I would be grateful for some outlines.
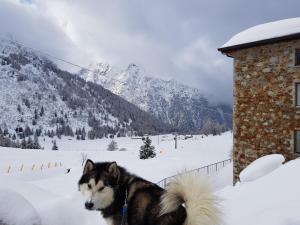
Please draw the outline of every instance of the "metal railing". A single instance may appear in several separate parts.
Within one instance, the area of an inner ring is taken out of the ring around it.
[[[212,175],[216,173],[221,169],[232,162],[232,159],[229,159],[225,160],[218,162],[205,166],[199,168],[184,172],[185,173],[188,173],[195,172],[207,174],[208,176]],[[184,173],[179,173],[181,174],[179,174],[165,178],[156,183],[158,184],[157,185],[163,188],[165,188],[169,181],[175,177]]]

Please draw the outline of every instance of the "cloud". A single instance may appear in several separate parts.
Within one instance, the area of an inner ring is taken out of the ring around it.
[[[183,69],[188,67],[191,68],[199,69],[206,73],[211,73],[215,71],[215,67],[220,67],[225,66],[226,62],[225,58],[221,56],[207,39],[203,38],[199,38],[182,49],[179,53],[175,55],[175,64]]]
[[[205,38],[199,38],[185,47],[174,56],[174,63],[178,71],[185,75],[186,83],[197,84],[197,87],[201,90],[214,102],[226,102],[231,99],[232,93],[231,89],[232,87],[232,74],[229,72],[232,68],[232,63],[228,63],[228,59],[223,56],[217,52],[215,48],[209,40]]]
[[[104,61],[120,67],[125,67],[130,63],[134,63],[143,67],[148,73],[160,78],[171,78],[200,89],[217,102],[224,102],[231,103],[232,97],[232,59],[226,57],[217,52],[217,48],[227,41],[231,36],[240,31],[254,25],[274,20],[297,16],[300,3],[296,0],[279,0],[275,2],[270,0],[261,1],[257,0],[250,1],[232,0],[223,1],[193,0],[186,1],[176,0],[154,0],[150,1],[140,0],[34,0],[1,0],[0,5],[0,28],[1,32],[11,33],[17,39],[28,45],[85,66],[96,61]]]
[[[0,35],[3,36],[10,34],[15,39],[29,47],[40,50],[59,57],[66,58],[70,58],[75,61],[85,62],[86,54],[72,42],[62,29],[53,21],[48,18],[36,5],[32,4],[28,1],[6,0],[2,0],[0,4]],[[69,65],[61,64],[62,67],[69,69]]]

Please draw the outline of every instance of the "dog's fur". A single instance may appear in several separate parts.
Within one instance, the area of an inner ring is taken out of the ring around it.
[[[126,200],[128,207],[124,224],[131,225],[217,225],[221,223],[220,212],[217,206],[218,201],[214,195],[207,179],[203,176],[192,174],[181,175],[171,181],[165,190],[155,184],[129,173],[123,168],[117,165],[116,162],[109,162],[95,163],[88,159],[85,165],[83,174],[79,181],[79,188],[83,195],[87,197],[86,208],[90,210],[99,210],[109,225],[120,225],[122,220],[122,210]]]

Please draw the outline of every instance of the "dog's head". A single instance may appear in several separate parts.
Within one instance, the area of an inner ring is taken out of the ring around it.
[[[117,185],[120,178],[120,171],[118,167],[116,162],[111,162],[95,163],[88,159],[84,167],[83,174],[78,183],[79,185],[79,189],[84,196],[86,197],[85,208],[89,210],[100,210],[105,208],[112,204],[114,200],[114,188]]]

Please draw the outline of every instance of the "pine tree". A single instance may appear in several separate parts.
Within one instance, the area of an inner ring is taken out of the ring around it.
[[[38,136],[36,133],[34,136],[33,147],[33,149],[41,149],[41,147],[39,143]]]
[[[117,144],[117,142],[113,140],[112,140],[108,146],[107,150],[110,151],[114,151],[118,149]]]
[[[84,126],[82,129],[81,140],[85,140],[86,138],[86,134]]]
[[[44,107],[43,106],[41,107],[40,116],[42,117],[44,114]]]
[[[58,147],[56,143],[56,139],[55,141],[54,139],[53,144],[52,150],[58,150]]]
[[[26,144],[26,149],[33,149],[33,142],[31,137],[29,135],[29,137]]]
[[[151,146],[151,140],[148,136],[144,141],[144,146],[143,144],[140,148],[140,159],[144,159],[153,158],[156,156],[155,149],[154,151],[155,147],[153,146]]]
[[[34,119],[37,120],[38,118],[38,113],[36,108],[34,111]]]
[[[3,135],[5,136],[9,134],[9,132],[7,128],[5,130],[4,128]]]
[[[21,107],[18,103],[17,110],[20,114],[21,112]]]

